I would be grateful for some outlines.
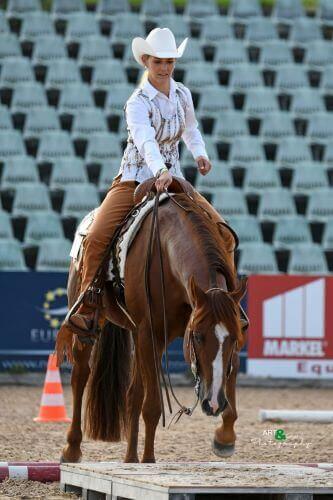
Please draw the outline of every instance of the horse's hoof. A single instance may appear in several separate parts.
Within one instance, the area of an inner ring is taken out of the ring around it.
[[[142,458],[141,463],[156,463],[156,462],[155,458],[148,458],[147,459],[143,459]]]
[[[64,453],[62,453],[60,459],[60,463],[77,463],[81,462],[82,457],[82,453],[81,452],[79,456],[75,456],[73,455],[72,457],[68,456],[67,459],[64,454]]]
[[[220,443],[214,439],[213,443],[212,444],[212,450],[217,456],[225,458],[233,455],[235,451],[235,444],[224,444]]]

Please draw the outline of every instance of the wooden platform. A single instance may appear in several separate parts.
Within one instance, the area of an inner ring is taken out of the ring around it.
[[[127,464],[116,462],[103,462],[99,463],[61,464],[61,484],[63,490],[76,492],[88,500],[121,500],[125,499],[136,500],[203,500],[260,498],[260,500],[319,500],[321,495],[333,495],[333,464],[327,464],[263,464],[224,462],[161,463],[155,464]]]

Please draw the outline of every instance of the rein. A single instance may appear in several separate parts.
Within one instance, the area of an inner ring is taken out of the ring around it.
[[[162,414],[162,422],[164,428],[166,422],[161,380],[162,379],[165,389],[169,412],[172,414],[172,407],[168,388],[157,351],[156,347],[154,326],[153,322],[151,293],[149,279],[149,275],[152,259],[152,254],[154,235],[156,233],[159,267],[161,285],[163,316],[164,348],[165,356],[165,364],[167,377],[170,391],[174,400],[178,406],[179,410],[172,419],[169,425],[169,427],[176,417],[176,423],[184,413],[190,417],[197,406],[199,399],[199,394],[200,378],[197,372],[197,360],[193,340],[193,331],[189,339],[190,344],[191,362],[192,371],[196,381],[195,390],[198,398],[192,407],[187,407],[180,402],[175,393],[172,384],[170,376],[168,352],[168,332],[165,295],[165,284],[159,225],[158,212],[160,194],[157,192],[155,196],[148,246],[145,268],[145,288],[149,312],[149,318],[151,338],[156,376],[157,380]],[[189,211],[175,200],[168,194],[170,199],[186,211]]]

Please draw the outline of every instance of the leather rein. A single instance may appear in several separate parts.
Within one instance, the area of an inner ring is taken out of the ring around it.
[[[158,212],[159,204],[159,198],[161,193],[157,192],[155,196],[146,258],[144,275],[145,283],[145,290],[147,299],[149,314],[149,321],[152,347],[153,351],[154,365],[156,376],[161,407],[162,419],[163,428],[166,424],[166,420],[164,402],[162,388],[162,381],[164,386],[169,412],[173,414],[169,389],[174,400],[179,408],[178,412],[174,415],[170,422],[168,428],[175,421],[176,424],[183,414],[191,416],[198,404],[201,381],[198,366],[198,361],[194,343],[194,332],[191,325],[188,340],[188,345],[190,357],[191,370],[195,380],[195,387],[196,401],[191,407],[187,407],[180,402],[175,393],[172,384],[170,376],[168,349],[168,331],[165,294],[165,282],[162,253]],[[157,351],[156,342],[156,338],[153,321],[152,300],[150,284],[150,270],[151,266],[154,240],[154,235],[156,235],[161,291],[162,298],[164,346],[165,362],[165,367],[168,383],[166,381],[160,358]],[[165,189],[164,191],[172,202],[188,213],[190,210],[182,205]],[[227,371],[227,379],[230,375],[232,370],[232,359],[235,347],[234,344],[231,354],[229,364]]]

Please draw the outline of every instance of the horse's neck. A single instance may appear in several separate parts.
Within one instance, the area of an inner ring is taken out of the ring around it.
[[[169,255],[169,261],[172,267],[172,273],[186,292],[187,297],[189,297],[189,283],[192,275],[196,282],[201,289],[205,291],[213,287],[221,287],[226,288],[226,282],[224,276],[212,269],[205,254],[199,235],[193,230],[193,226],[187,221],[186,217],[180,220],[180,227],[177,227],[177,231],[174,231],[167,244]]]

